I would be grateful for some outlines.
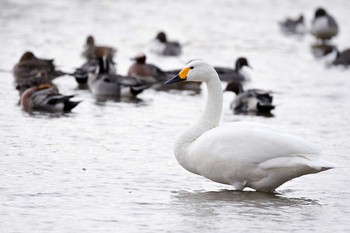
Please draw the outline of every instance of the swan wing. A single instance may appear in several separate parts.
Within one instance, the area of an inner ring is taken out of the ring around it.
[[[258,165],[267,161],[285,157],[293,158],[296,155],[311,155],[316,156],[320,154],[320,152],[314,144],[300,137],[295,136],[291,134],[282,133],[262,124],[243,122],[236,122],[226,125],[217,127],[204,133],[192,143],[189,149],[189,153],[196,157],[198,161],[213,158],[225,162],[234,163],[238,164],[244,162]],[[282,166],[286,166],[285,162]]]

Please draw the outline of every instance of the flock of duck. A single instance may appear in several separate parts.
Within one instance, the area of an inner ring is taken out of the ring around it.
[[[337,46],[330,43],[331,39],[339,34],[339,27],[336,19],[323,8],[316,8],[315,13],[309,32],[319,41],[312,46],[314,54],[317,56],[323,56],[332,53],[336,54],[331,62],[332,65],[343,65],[347,66],[350,65],[350,48],[344,50],[340,52]],[[288,18],[283,21],[279,22],[282,31],[288,34],[295,34],[302,35],[308,32],[305,20],[302,13],[298,18],[294,19]]]
[[[272,192],[281,185],[294,178],[331,169],[334,165],[320,158],[321,153],[314,144],[298,136],[276,130],[267,125],[243,121],[231,123],[219,126],[223,102],[223,94],[222,81],[228,82],[225,91],[232,91],[237,94],[230,107],[236,112],[269,112],[275,107],[272,103],[272,92],[257,89],[243,90],[243,84],[247,79],[241,69],[249,64],[245,57],[238,58],[234,68],[215,67],[202,60],[194,60],[190,62],[182,69],[165,71],[154,65],[146,63],[146,54],[139,54],[133,58],[134,62],[130,67],[125,77],[116,73],[114,57],[116,51],[113,47],[97,46],[93,37],[89,36],[86,41],[86,48],[83,54],[86,59],[85,63],[73,73],[69,74],[55,69],[52,60],[36,58],[32,52],[25,52],[14,68],[15,83],[20,95],[20,103],[24,110],[29,111],[39,110],[55,112],[68,112],[80,103],[71,100],[72,96],[61,95],[52,81],[56,76],[69,75],[74,76],[80,88],[87,88],[96,97],[110,97],[119,98],[125,96],[135,96],[147,89],[166,90],[174,89],[199,91],[202,81],[207,85],[207,104],[199,120],[179,136],[175,143],[174,150],[177,161],[187,170],[216,182],[231,185],[237,190],[243,190],[246,186],[257,191]],[[338,27],[336,21],[322,8],[316,10],[312,24],[311,33],[325,44],[338,33]],[[164,32],[160,32],[152,42],[151,51],[165,56],[178,56],[181,52],[181,45],[177,42],[168,41]],[[289,19],[279,24],[290,33],[302,33],[301,24],[303,16],[294,21]],[[339,54],[333,64],[350,65],[349,50]]]
[[[129,67],[127,75],[123,75],[117,74],[114,59],[116,49],[111,47],[95,45],[94,36],[88,36],[85,45],[85,50],[81,53],[85,59],[84,63],[72,73],[64,72],[56,69],[52,59],[46,59],[38,58],[30,51],[25,52],[15,66],[13,70],[16,88],[19,92],[21,105],[24,110],[30,112],[36,111],[59,112],[68,112],[78,105],[80,101],[71,101],[72,96],[66,96],[59,93],[58,88],[51,80],[64,75],[74,76],[79,89],[88,89],[97,100],[129,98],[134,98],[143,91],[150,88],[161,91],[176,90],[188,90],[198,93],[201,91],[201,83],[195,82],[178,83],[171,86],[164,85],[164,82],[177,74],[181,70],[164,70],[153,64],[147,63],[147,59],[146,55],[142,53],[131,59],[135,62]],[[220,67],[215,67],[220,79],[228,83],[226,91],[234,91],[237,95],[236,104],[231,108],[238,112],[263,111],[268,112],[275,107],[272,104],[272,97],[269,92],[258,90],[251,90],[244,92],[242,87],[242,83],[250,79],[243,70],[243,67],[250,67],[246,58],[241,57],[236,60],[234,68]],[[177,56],[181,54],[181,44],[175,41],[168,41],[165,32],[159,32],[154,40],[150,43],[150,51],[159,55],[166,56]],[[259,99],[259,103],[254,106],[247,101],[248,98],[255,99]]]

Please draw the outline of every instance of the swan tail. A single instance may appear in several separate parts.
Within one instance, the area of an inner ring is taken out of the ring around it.
[[[262,162],[261,164],[260,162],[260,167],[267,170],[271,169],[280,168],[293,168],[302,167],[307,168],[308,171],[309,169],[309,173],[315,173],[331,169],[336,167],[336,165],[324,160],[320,159],[318,155],[292,155],[290,156],[284,157],[280,157]]]

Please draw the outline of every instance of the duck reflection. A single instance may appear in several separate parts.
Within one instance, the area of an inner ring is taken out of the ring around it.
[[[313,55],[317,58],[321,58],[327,56],[331,54],[336,53],[337,49],[335,45],[327,43],[315,43],[311,45],[311,51]]]

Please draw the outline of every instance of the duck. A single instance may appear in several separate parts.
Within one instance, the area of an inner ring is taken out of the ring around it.
[[[156,66],[155,65],[146,63],[147,58],[145,54],[141,53],[130,59],[135,62],[129,67],[127,74],[130,76],[137,78],[140,82],[150,84],[155,84],[159,82],[159,80],[163,80],[167,79],[167,75],[166,74],[163,70]]]
[[[248,60],[246,57],[240,57],[238,58],[237,58],[235,63],[235,67],[234,69],[230,68],[227,68],[218,66],[214,66],[214,68],[218,74],[221,81],[225,81],[227,82],[234,81],[241,82],[250,80],[250,79],[249,75],[245,72],[243,71],[243,67],[247,66],[245,67],[253,68],[249,65]]]
[[[64,95],[60,94],[56,86],[52,84],[46,83],[40,85],[31,87],[27,89],[21,94],[20,103],[23,110],[30,113],[34,111],[37,111],[53,113],[65,113],[69,112],[78,105],[81,101],[72,101],[71,99],[75,95]]]
[[[325,42],[331,39],[338,34],[339,30],[338,25],[334,17],[329,14],[328,14],[326,10],[322,8],[317,8],[315,12],[314,18],[311,25],[311,31],[310,29],[311,34],[315,36],[315,37],[323,42]]]
[[[336,49],[336,57],[332,63],[334,65],[340,65],[349,66],[350,64],[350,48],[349,48],[347,49],[346,49],[341,52],[338,51],[338,49]]]
[[[202,60],[195,60],[186,65],[179,74],[165,82],[165,85],[186,81],[205,82],[207,89],[207,100],[205,108],[201,116],[191,127],[180,134],[175,143],[174,148],[175,157],[180,165],[188,171],[216,182],[233,186],[235,190],[241,191],[245,188],[250,188],[260,192],[273,192],[280,186],[290,180],[304,175],[321,172],[335,167],[333,164],[322,159],[320,151],[316,145],[301,137],[288,133],[280,131],[267,125],[246,121],[240,121],[219,125],[222,112],[223,100],[222,86],[218,75],[213,66]]]
[[[24,52],[19,61],[14,67],[13,69],[13,73],[15,78],[16,83],[17,82],[24,79],[34,77],[41,71],[46,71],[49,78],[52,79],[62,76],[67,74],[67,73],[60,70],[57,70],[54,64],[54,59],[44,59],[36,57],[32,51],[27,51],[25,52]]]
[[[280,27],[282,30],[284,32],[288,34],[297,34],[301,35],[305,33],[306,32],[306,28],[304,20],[304,16],[301,14],[297,19],[287,18],[284,21],[280,22],[279,23]]]
[[[272,104],[273,100],[272,92],[259,89],[251,89],[244,91],[241,82],[231,82],[226,85],[225,91],[230,91],[235,92],[236,96],[232,102],[231,101],[230,107],[236,114],[238,113],[249,114],[247,113],[264,114],[271,114],[271,111],[276,107]]]
[[[94,71],[90,71],[88,74],[88,86],[93,95],[98,98],[103,97],[118,99],[124,97],[135,97],[146,89],[150,87],[150,85],[140,83],[135,77],[118,75],[119,74],[111,74],[110,70],[113,65],[110,61],[108,57],[104,52],[104,50],[98,50],[98,55],[97,59],[99,63],[98,69]]]
[[[98,46],[95,44],[95,40],[93,36],[92,35],[88,35],[86,39],[85,48],[85,49],[82,54],[82,56],[86,58],[87,61],[93,60],[97,58],[96,52],[99,48],[99,50],[103,50],[106,55],[109,59],[113,60],[114,57],[117,50],[115,48],[106,46]]]
[[[155,38],[155,39],[152,40],[150,46],[150,52],[160,55],[167,56],[179,56],[182,52],[182,48],[181,44],[177,41],[168,41],[166,33],[162,31],[161,31],[159,32],[158,32]]]
[[[87,83],[88,81],[88,74],[91,73],[95,73],[99,66],[99,64],[98,59],[92,59],[87,61],[80,67],[75,69],[75,70],[72,74],[68,74],[74,77],[78,85],[78,89],[88,89]],[[115,64],[113,60],[109,57],[107,57],[109,64],[110,64],[109,69],[109,74],[116,74],[116,70],[114,64]]]
[[[192,91],[195,93],[199,93],[201,90],[200,83],[190,82],[184,83],[180,83],[170,86],[164,86],[163,83],[168,79],[178,72],[178,70],[173,70],[165,71],[153,64],[147,63],[147,57],[144,53],[140,53],[131,59],[135,62],[129,67],[127,75],[137,78],[141,83],[151,85],[153,89],[161,91],[167,91],[176,89],[177,90],[187,90]]]

